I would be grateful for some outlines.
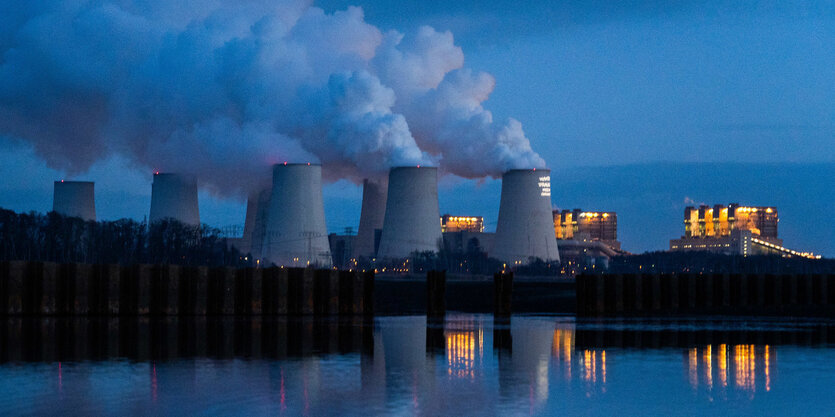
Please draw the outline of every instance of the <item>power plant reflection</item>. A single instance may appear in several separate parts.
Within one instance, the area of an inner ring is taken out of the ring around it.
[[[360,397],[376,403],[367,405],[398,414],[434,414],[449,406],[435,399],[452,395],[449,388],[464,389],[477,403],[501,408],[501,401],[515,399],[513,405],[534,413],[545,411],[555,399],[573,395],[604,399],[632,383],[642,373],[662,374],[668,390],[679,395],[692,391],[706,398],[752,398],[770,393],[778,386],[778,351],[787,345],[803,348],[831,346],[835,337],[833,326],[825,322],[766,324],[702,321],[580,321],[570,318],[516,316],[496,322],[491,316],[450,314],[442,321],[427,321],[425,316],[378,317],[373,319],[331,319],[308,317],[272,319],[208,318],[175,317],[163,318],[42,319],[20,318],[0,320],[0,370],[30,366],[51,370],[48,383],[65,393],[90,384],[79,377],[79,366],[114,367],[121,363],[147,364],[147,374],[130,376],[130,381],[144,381],[150,398],[161,401],[173,391],[182,393],[176,381],[185,378],[193,385],[217,372],[203,369],[206,364],[221,370],[247,363],[263,363],[248,375],[275,389],[276,409],[292,414],[319,414],[332,410],[316,407],[331,400],[331,392],[341,392],[341,399]],[[679,356],[684,366],[676,365]]]

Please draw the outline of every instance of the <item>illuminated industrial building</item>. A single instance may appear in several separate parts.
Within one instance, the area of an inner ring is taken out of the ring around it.
[[[484,221],[482,216],[456,216],[445,214],[440,219],[444,248],[449,251],[456,253],[465,253],[477,251],[484,251],[485,248],[492,247],[494,233],[484,233]]]
[[[553,218],[555,234],[558,240],[599,241],[607,245],[616,250],[620,250],[621,245],[617,238],[617,216],[616,212],[587,212],[580,209],[568,210],[553,210]]]
[[[561,264],[561,273],[569,275],[574,275],[585,272],[591,272],[601,268],[606,269],[611,258],[621,253],[621,244],[617,239],[617,214],[613,212],[595,212],[578,209],[568,210],[552,210],[554,231],[559,244]]]
[[[454,216],[447,214],[440,217],[442,231],[443,233],[450,232],[456,232],[463,231],[480,233],[484,231],[484,222],[482,216]]]
[[[704,205],[697,207],[686,207],[684,215],[685,233],[684,238],[700,238],[729,236],[733,230],[747,230],[762,240],[781,245],[783,240],[778,239],[778,213],[776,207],[747,207],[734,203],[727,206],[717,205],[711,207]]]
[[[778,236],[778,225],[779,221],[777,208],[772,206],[744,206],[735,203],[725,206],[721,205],[692,207],[686,207],[684,213],[685,234],[679,239],[670,240],[670,251],[705,251],[729,254],[748,255],[777,255],[788,257],[820,258],[820,256],[807,252],[799,252],[783,247],[783,241]]]

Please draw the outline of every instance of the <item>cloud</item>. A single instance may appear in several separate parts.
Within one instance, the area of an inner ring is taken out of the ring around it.
[[[257,186],[268,164],[280,162],[322,162],[328,179],[346,178],[354,180],[383,173],[392,165],[439,164],[444,172],[470,178],[499,175],[507,168],[543,167],[544,162],[532,149],[519,121],[511,119],[498,124],[482,105],[495,87],[492,76],[464,68],[464,55],[450,34],[422,26],[413,35],[382,31],[366,22],[361,8],[352,7],[329,14],[305,1],[256,1],[240,3],[209,1],[112,1],[26,2],[3,6],[0,28],[0,134],[28,142],[49,166],[72,174],[85,171],[97,161],[117,156],[152,170],[193,173],[210,189],[222,195],[236,194]]]

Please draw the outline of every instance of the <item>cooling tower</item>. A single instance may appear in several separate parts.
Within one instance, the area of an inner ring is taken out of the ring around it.
[[[269,207],[269,203],[270,189],[264,189],[249,196],[247,203],[247,208],[243,235],[242,240],[246,249],[255,259],[260,259],[263,242],[266,226],[266,217]]]
[[[415,251],[430,251],[437,252],[442,238],[438,200],[437,178],[437,167],[397,167],[390,170],[383,229],[377,258],[405,258]]]
[[[510,265],[527,264],[530,257],[539,258],[545,261],[559,261],[559,256],[553,223],[550,194],[550,169],[533,169],[531,170],[510,170],[503,174],[499,217],[492,250],[489,255]]]
[[[372,180],[365,179],[363,183],[363,195],[359,228],[354,244],[352,254],[352,258],[366,257],[371,258],[376,257],[375,231],[383,228],[386,204],[386,190],[381,184]]]
[[[321,172],[321,165],[301,164],[279,164],[273,166],[273,187],[269,202],[266,231],[262,251],[263,256],[278,265],[289,266],[301,266],[314,265],[322,267],[330,267],[332,263],[323,207]]]
[[[84,220],[96,221],[96,215],[94,197],[94,182],[76,181],[62,181],[54,181],[53,211],[69,217],[78,217]]]
[[[198,205],[198,192],[196,178],[189,175],[166,173],[155,173],[153,178],[151,204],[149,223],[153,223],[168,218],[192,225],[199,225],[200,221]]]

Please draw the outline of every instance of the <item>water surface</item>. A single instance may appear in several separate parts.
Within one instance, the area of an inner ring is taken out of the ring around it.
[[[723,414],[744,415],[831,414],[835,401],[830,389],[835,383],[835,322],[816,320],[760,320],[732,319],[579,321],[567,316],[515,316],[507,322],[494,322],[491,315],[450,314],[444,322],[428,322],[424,316],[394,316],[371,319],[235,319],[175,318],[160,320],[138,319],[9,319],[0,321],[0,415],[36,414],[117,415],[203,414],[266,415],[690,415]]]

